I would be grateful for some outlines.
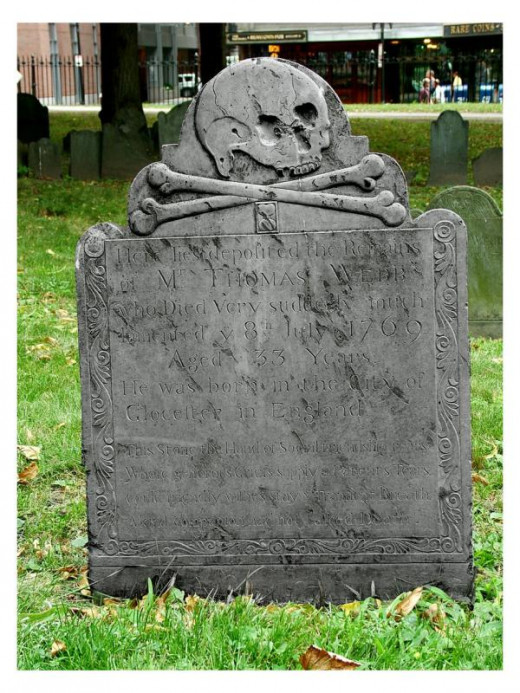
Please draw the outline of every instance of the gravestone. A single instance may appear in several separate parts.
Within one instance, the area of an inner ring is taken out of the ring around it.
[[[38,99],[31,94],[25,93],[17,93],[17,139],[26,144],[45,138],[49,138],[49,117],[48,108],[42,105]]]
[[[28,167],[28,145],[18,140],[17,143],[17,167]]]
[[[430,204],[429,209],[442,208],[453,211],[463,219],[468,231],[468,293],[469,331],[472,336],[479,336],[497,338],[502,337],[502,299],[503,255],[502,248],[503,226],[502,213],[490,195],[484,191],[468,186],[456,186],[436,194]]]
[[[158,152],[161,152],[162,146],[166,144],[178,143],[180,136],[181,127],[187,110],[191,101],[184,101],[171,109],[168,113],[158,112],[157,120],[152,129],[154,132],[153,136],[157,141]]]
[[[30,142],[28,146],[28,167],[34,171],[37,178],[52,179],[56,179],[61,178],[62,173],[61,166],[61,155],[59,146],[46,137],[35,142]]]
[[[441,113],[435,122],[431,122],[430,139],[430,170],[429,185],[451,185],[465,184],[467,180],[468,152],[468,124],[456,110],[446,110]]]
[[[70,177],[82,180],[96,180],[100,178],[101,172],[101,141],[102,135],[100,131],[72,131],[69,133],[70,137]]]
[[[471,496],[469,390],[464,223],[453,211],[432,210],[411,221],[405,175],[388,155],[370,153],[368,137],[353,135],[340,101],[323,79],[300,64],[263,57],[229,66],[203,87],[186,112],[180,144],[163,146],[162,161],[147,166],[135,177],[129,192],[128,227],[105,223],[89,228],[78,244],[76,259],[83,427],[89,526],[89,578],[94,591],[127,597],[144,593],[150,578],[158,591],[173,579],[179,589],[220,598],[246,590],[267,601],[343,602],[375,595],[386,600],[416,585],[435,584],[459,599],[472,600]]]
[[[472,163],[475,185],[480,186],[494,186],[503,184],[503,151],[501,147],[487,149],[478,157],[473,160]]]
[[[139,132],[133,127],[124,128],[108,123],[102,126],[102,143],[101,170],[103,178],[124,179],[132,179],[142,167],[146,166],[153,159],[152,152],[152,144],[147,128],[145,132]]]

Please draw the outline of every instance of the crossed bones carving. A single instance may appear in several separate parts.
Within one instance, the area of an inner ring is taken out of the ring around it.
[[[162,163],[152,164],[148,171],[148,181],[151,186],[158,189],[165,196],[177,191],[185,191],[209,193],[210,197],[172,203],[162,204],[149,197],[142,201],[139,210],[134,211],[130,217],[130,225],[133,232],[139,235],[150,235],[162,223],[212,211],[249,204],[258,201],[281,202],[313,206],[373,216],[383,220],[388,226],[397,226],[405,220],[407,212],[403,205],[394,201],[394,194],[386,189],[375,196],[359,197],[325,193],[321,191],[340,185],[355,185],[367,193],[375,189],[376,181],[384,172],[384,163],[381,157],[369,153],[359,164],[339,170],[301,179],[265,186],[200,177],[175,172]]]

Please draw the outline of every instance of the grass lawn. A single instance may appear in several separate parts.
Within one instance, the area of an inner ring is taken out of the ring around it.
[[[19,669],[66,670],[121,669],[300,669],[299,656],[312,644],[360,662],[363,669],[501,669],[502,658],[502,341],[478,339],[471,342],[472,392],[472,455],[474,479],[474,544],[477,572],[475,609],[455,603],[436,588],[425,588],[415,608],[403,619],[395,619],[395,605],[370,599],[358,604],[317,609],[309,605],[258,605],[254,599],[239,597],[226,604],[200,599],[173,589],[166,598],[151,594],[137,602],[112,600],[93,602],[85,580],[86,538],[85,476],[81,462],[80,405],[74,272],[74,252],[77,239],[90,226],[102,220],[125,224],[127,181],[80,182],[68,179],[58,182],[19,178],[18,294],[19,302],[19,341],[18,444],[27,447],[18,452],[18,471],[33,470],[19,487],[18,514],[18,665]],[[355,121],[356,134],[369,134],[373,151],[388,151],[406,167],[424,171],[429,123],[404,124],[392,134],[380,120]],[[480,146],[497,146],[499,125],[470,123],[470,145],[478,154]],[[411,188],[411,204],[422,208],[436,192],[422,183]],[[57,122],[51,114],[51,135],[57,139],[73,127],[89,128],[83,115],[81,122]],[[501,190],[493,189],[491,193],[501,206]]]

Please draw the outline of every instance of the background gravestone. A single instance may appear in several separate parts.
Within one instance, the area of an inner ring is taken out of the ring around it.
[[[36,142],[30,142],[28,146],[28,165],[33,171],[38,178],[56,179],[61,178],[62,174],[61,165],[61,155],[59,146],[46,137]]]
[[[27,93],[17,93],[17,136],[20,141],[27,144],[45,138],[49,138],[49,117],[48,108],[42,105],[38,99],[32,95]]]
[[[441,113],[437,120],[431,123],[430,138],[430,175],[428,185],[464,184],[467,182],[468,150],[468,122],[464,120],[458,112],[453,110],[446,110]]]
[[[444,208],[453,211],[463,219],[468,230],[468,286],[469,332],[473,336],[500,338],[502,334],[503,253],[502,248],[503,226],[502,213],[490,195],[484,191],[468,186],[457,186],[441,192],[433,198],[428,209]]]
[[[102,141],[101,170],[103,178],[126,179],[132,179],[142,167],[146,166],[153,158],[153,152],[151,139],[132,130],[128,133],[118,126],[104,123],[102,129]]]
[[[490,148],[486,150],[478,157],[473,160],[472,163],[475,185],[480,186],[494,186],[503,184],[503,150],[500,146],[496,148]]]
[[[465,230],[462,219],[448,210],[432,210],[411,221],[404,173],[390,156],[370,153],[368,138],[354,136],[340,101],[325,81],[302,65],[263,57],[229,66],[204,86],[186,112],[180,144],[162,148],[162,160],[145,167],[130,185],[127,228],[107,223],[92,227],[79,241],[76,258],[84,452],[89,520],[89,577],[93,590],[126,597],[146,592],[148,578],[159,591],[172,579],[181,590],[223,599],[231,592],[249,590],[269,601],[343,602],[372,595],[388,599],[415,585],[435,584],[459,599],[472,599],[471,492]]]
[[[98,131],[72,131],[69,133],[70,139],[70,174],[72,178],[83,180],[95,180],[100,178],[101,170],[101,142],[102,134]]]
[[[164,144],[178,143],[180,137],[180,133],[183,120],[190,103],[190,101],[185,101],[173,107],[168,113],[158,112],[157,120],[152,128],[153,131],[152,136],[157,143],[157,148],[159,152]]]

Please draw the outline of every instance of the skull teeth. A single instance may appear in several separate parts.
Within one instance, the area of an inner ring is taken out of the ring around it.
[[[279,177],[284,177],[287,175],[294,176],[298,176],[305,175],[314,171],[319,167],[319,162],[313,161],[301,165],[284,168],[277,168],[276,171]]]

